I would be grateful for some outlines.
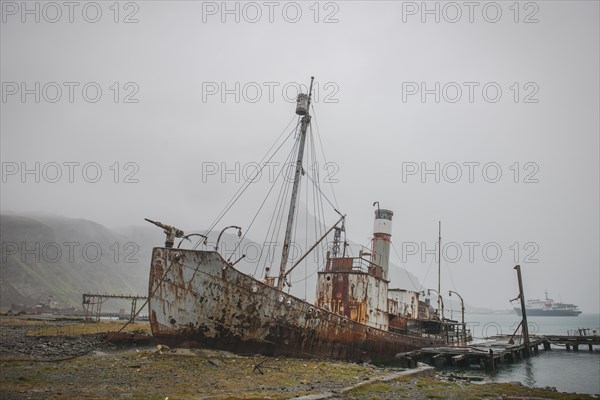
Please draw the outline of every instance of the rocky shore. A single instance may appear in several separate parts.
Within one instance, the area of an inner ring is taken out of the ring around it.
[[[3,332],[1,336],[0,347],[0,356],[7,356],[13,358],[29,358],[43,360],[49,360],[69,357],[91,353],[99,347],[104,341],[104,334],[100,333],[83,335],[69,336],[34,336],[22,334],[22,327],[2,327]]]
[[[546,389],[532,389],[516,384],[480,383],[458,380],[454,381],[432,374],[433,370],[425,368],[430,374],[416,375],[409,371],[396,368],[334,361],[240,356],[226,352],[198,349],[172,349],[157,344],[144,346],[128,345],[116,346],[105,341],[102,333],[75,333],[91,331],[87,326],[72,326],[41,330],[35,325],[28,329],[25,321],[0,319],[0,398],[5,399],[168,399],[289,399],[293,398],[350,400],[405,399],[419,400],[424,399],[588,399],[594,396],[561,393]],[[139,332],[140,325],[130,328]],[[107,323],[107,330],[114,327]],[[53,331],[59,335],[47,335]]]

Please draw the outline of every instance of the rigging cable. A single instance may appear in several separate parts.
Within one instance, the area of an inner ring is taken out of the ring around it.
[[[317,210],[318,204],[314,180],[308,174],[307,184],[310,179],[312,183],[311,187],[312,201],[313,229],[315,238],[319,238],[319,232],[318,228],[319,220],[319,214]],[[314,174],[314,169],[312,168],[309,170]],[[318,253],[320,246],[317,250],[317,257],[319,257],[319,253]],[[312,162],[314,163],[314,157]],[[308,232],[308,226],[307,229]]]
[[[425,277],[422,282],[425,283],[432,265],[434,260],[435,260],[435,258],[434,256],[431,260],[426,273]],[[421,288],[424,289],[426,288],[421,284]]]
[[[319,131],[317,118],[315,109],[314,108],[314,104],[310,104],[312,109],[315,122],[315,126],[317,134],[317,138],[319,141],[320,146],[324,161],[325,161],[326,165],[328,164],[327,159],[325,156],[324,148],[321,139],[320,133]],[[339,208],[338,202],[333,187],[333,182],[329,181],[331,188],[331,189],[336,206],[336,208]]]
[[[327,201],[334,211],[341,216],[342,216],[342,212],[341,214],[334,205],[325,194],[321,191],[320,187],[316,187],[316,188],[324,199]],[[313,179],[309,176],[308,175],[308,179],[312,181],[314,183]]]
[[[258,268],[261,264],[262,257],[267,243],[273,243],[271,242],[267,242],[267,240],[271,231],[271,228],[275,229],[275,226],[279,220],[279,215],[278,211],[283,203],[284,190],[289,186],[284,183],[282,183],[275,205],[273,208],[273,213],[270,220],[268,228],[267,228],[257,263],[254,272],[252,276],[256,275]],[[263,265],[263,271],[266,271],[266,265],[269,257],[269,253],[266,253]],[[277,179],[279,178],[280,174],[278,174]]]
[[[315,189],[322,193],[320,189],[320,177],[318,165],[316,161],[316,153],[314,143],[314,136],[311,123],[310,127],[311,139],[310,143],[312,151],[313,157],[313,161],[316,168],[313,168],[314,175],[315,179],[313,182]],[[319,225],[319,236],[316,238],[323,236],[324,231],[326,227],[324,211],[323,202],[322,196],[318,196],[316,193],[317,204],[317,208]],[[325,237],[325,248],[329,248],[329,241]]]
[[[216,225],[243,193],[254,181],[262,172],[263,169],[281,148],[286,141],[290,138],[297,129],[299,122],[296,126],[290,133],[269,158],[256,172],[254,176],[250,179],[245,182],[238,190],[233,197],[227,204],[218,216],[216,220],[210,226],[208,232],[212,231]],[[263,163],[264,159],[268,156],[269,152],[274,146],[282,135],[280,135],[275,142],[263,157],[258,163],[259,165]],[[285,132],[293,120],[285,127],[284,133]]]
[[[321,214],[320,225],[321,230],[320,233],[322,234],[326,227],[323,203],[323,196],[319,196],[317,197],[319,204],[319,209]],[[317,163],[317,168],[315,168],[315,178],[316,188],[321,194],[322,192],[320,185],[320,172]],[[313,154],[316,154],[314,140],[312,140],[311,145],[313,150]],[[310,127],[311,137],[314,137],[312,129],[312,124]],[[329,243],[326,238],[326,244]]]
[[[300,123],[299,119],[296,126],[278,147],[275,151],[263,165],[263,162],[270,152],[275,146],[279,140],[285,133],[295,118],[295,115],[290,121],[276,140],[263,157],[258,163],[261,167],[257,170],[255,175],[244,183],[236,192],[223,209],[217,216],[206,232],[210,233],[241,196],[259,174],[261,174],[263,169],[281,148],[285,142],[289,139],[296,130]],[[195,249],[201,244],[201,239],[194,245],[193,249]]]
[[[451,270],[448,265],[449,264],[445,262],[444,264],[445,264],[449,274],[452,285],[453,285],[454,291],[457,291],[457,289],[452,276]]]
[[[275,220],[273,226],[273,230],[271,233],[270,243],[275,243],[276,246],[278,243],[273,241],[276,236],[279,237],[279,233],[281,232],[281,227],[283,222],[285,210],[285,205],[287,202],[288,195],[291,185],[289,180],[285,176],[283,167],[280,172],[283,181],[282,188],[280,192],[281,196],[278,200],[279,203],[275,205],[274,214]],[[297,148],[299,145],[299,141],[296,141],[294,146],[286,159],[286,160],[290,160],[283,165],[291,165],[293,156],[297,152]],[[273,251],[273,257],[270,262],[274,262],[275,251]],[[267,259],[265,257],[264,267],[266,267]],[[267,237],[269,233],[267,230]]]
[[[324,195],[320,188],[320,172],[318,167],[317,154],[315,148],[314,133],[313,135],[312,124],[310,128],[311,136],[311,146],[313,157],[313,162],[316,168],[313,168],[313,179],[311,180],[313,189],[314,196],[316,199],[318,223],[318,232],[315,236],[315,240],[323,236],[324,232],[327,228],[325,218],[323,204],[323,199]],[[324,243],[317,247],[317,256],[321,252],[319,259],[325,259],[325,252],[329,247],[329,241],[326,237]]]
[[[412,279],[411,275],[408,271],[401,259],[393,242],[394,241],[390,241],[390,242],[395,253],[402,267],[406,273],[408,277],[416,291],[419,291],[419,289]]]
[[[274,212],[269,225],[265,238],[258,260],[255,268],[253,276],[255,276],[257,272],[264,249],[268,235],[273,223],[277,209],[277,205],[284,203],[281,199],[285,188],[289,187],[289,183],[287,186],[285,183],[285,179],[283,179],[282,185],[280,190],[276,204],[274,208]],[[246,236],[254,222],[267,200],[271,192],[275,186],[280,177],[283,176],[283,168],[277,175],[268,193],[260,207],[258,211],[255,215],[249,227],[245,231],[244,237]],[[285,160],[286,162],[282,165],[286,165],[292,157],[297,146],[296,143],[292,148]],[[266,267],[266,258],[264,264]]]
[[[259,214],[266,202],[274,187],[277,180],[275,180],[272,185],[259,208],[257,212],[256,212],[247,229],[245,229],[244,233],[234,250],[232,254],[229,258],[228,261],[230,261],[232,255],[233,256],[234,255],[240,245],[243,241],[247,234],[250,230]]]

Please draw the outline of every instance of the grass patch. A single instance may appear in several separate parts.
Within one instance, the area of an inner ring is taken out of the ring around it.
[[[59,325],[47,325],[27,332],[27,336],[69,336],[90,334],[105,333],[111,331],[118,331],[125,325],[126,321],[101,321],[99,322],[80,323]],[[150,334],[151,332],[149,322],[137,322],[127,325],[124,331],[128,332],[145,333]]]
[[[343,398],[347,400],[356,399],[364,400],[373,396],[378,399],[401,398],[400,393],[410,393],[410,399],[436,399],[471,400],[497,398],[501,395],[562,400],[575,400],[592,399],[596,397],[586,395],[554,392],[549,390],[534,388],[528,388],[523,386],[507,383],[491,383],[479,384],[460,382],[449,382],[440,380],[434,377],[418,377],[420,378],[405,379],[387,382],[379,382],[362,386],[347,393]]]

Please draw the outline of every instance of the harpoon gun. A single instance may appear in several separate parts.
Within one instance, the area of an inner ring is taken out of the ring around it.
[[[174,244],[174,239],[184,237],[185,235],[184,231],[172,226],[161,223],[162,222],[155,221],[145,218],[145,220],[163,229],[166,235],[165,246],[167,248],[172,248]]]

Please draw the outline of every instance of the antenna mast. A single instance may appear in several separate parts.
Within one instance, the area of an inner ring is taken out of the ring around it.
[[[303,170],[302,166],[306,137],[306,132],[311,118],[309,114],[309,109],[311,100],[314,77],[311,77],[311,81],[308,96],[302,93],[298,95],[296,113],[303,116],[301,123],[301,130],[299,140],[299,146],[294,179],[291,197],[284,242],[282,253],[280,268],[277,286],[279,290],[283,290],[287,262],[289,254],[290,245],[295,212],[297,204],[297,196],[301,177]]]

